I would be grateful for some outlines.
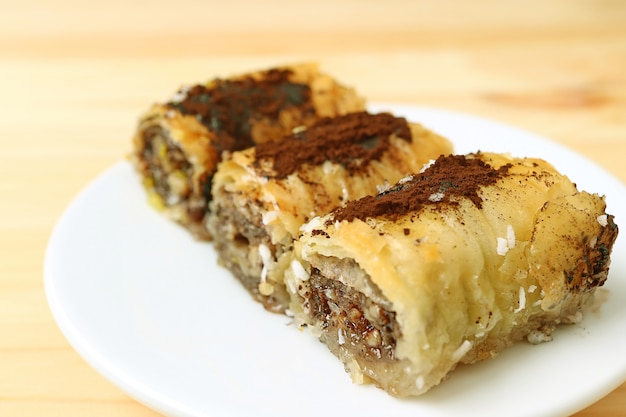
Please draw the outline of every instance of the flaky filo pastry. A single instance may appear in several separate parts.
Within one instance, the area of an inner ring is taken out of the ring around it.
[[[492,358],[510,344],[525,339],[533,343],[549,340],[555,325],[580,320],[583,307],[607,278],[611,250],[618,232],[612,216],[606,214],[604,197],[578,190],[574,184],[545,161],[537,159],[519,159],[497,154],[478,153],[442,157],[422,172],[406,178],[380,195],[365,197],[305,224],[292,252],[294,257],[285,273],[286,286],[292,298],[290,307],[298,323],[307,327],[340,359],[355,382],[372,382],[394,396],[420,395],[440,383],[457,365]]]
[[[154,104],[140,119],[133,140],[132,160],[143,181],[151,204],[170,218],[184,226],[200,239],[211,239],[205,224],[212,178],[223,152],[244,149],[259,143],[281,139],[295,128],[310,125],[321,118],[334,116],[364,109],[364,100],[352,89],[341,84],[331,76],[322,72],[313,64],[300,64],[241,74],[223,79],[213,79],[205,83],[185,86],[167,102]]]
[[[375,193],[387,182],[394,183],[407,174],[417,171],[432,159],[452,151],[451,142],[419,125],[386,113],[358,112],[325,119],[278,142],[265,144],[229,155],[220,164],[214,178],[209,224],[220,263],[233,272],[249,292],[269,310],[284,313],[290,299],[283,285],[283,272],[288,265],[293,241],[303,223],[351,200]]]

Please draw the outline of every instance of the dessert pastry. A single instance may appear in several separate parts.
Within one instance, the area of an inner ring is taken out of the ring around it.
[[[618,232],[612,216],[607,214],[603,197],[578,190],[574,184],[545,161],[537,159],[519,159],[497,154],[478,154],[442,156],[422,172],[407,177],[386,191],[351,202],[302,226],[302,236],[296,241],[285,277],[286,288],[292,298],[290,309],[297,323],[307,327],[340,359],[355,382],[372,382],[394,396],[420,395],[437,385],[458,365],[492,358],[510,344],[525,339],[533,343],[549,340],[556,325],[580,320],[583,307],[607,278],[611,250]]]
[[[418,171],[431,160],[451,152],[450,142],[419,125],[385,113],[375,114],[356,112],[347,115],[325,119],[278,142],[260,144],[256,147],[232,153],[221,162],[214,177],[209,220],[209,224],[220,263],[233,272],[249,292],[269,310],[283,313],[290,300],[283,283],[283,271],[289,264],[293,240],[298,236],[300,226],[309,220],[351,200],[375,193],[386,183],[394,183],[409,173]]]
[[[199,239],[210,239],[205,223],[212,177],[223,152],[244,149],[259,143],[280,139],[298,127],[310,125],[319,119],[364,109],[364,103],[354,90],[341,85],[331,77],[318,71],[315,65],[304,64],[260,71],[225,79],[216,79],[207,83],[184,87],[167,102],[153,105],[141,118],[133,142],[132,159],[137,170],[141,175],[151,204],[187,228]]]

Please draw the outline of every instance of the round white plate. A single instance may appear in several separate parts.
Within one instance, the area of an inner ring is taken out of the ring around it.
[[[626,250],[623,237],[616,242],[609,279],[601,293],[609,297],[597,313],[587,315],[582,324],[559,327],[552,342],[534,346],[521,343],[507,350],[496,359],[458,369],[445,382],[422,397],[399,400],[374,387],[353,385],[340,362],[311,336],[290,325],[289,318],[264,311],[226,270],[218,266],[211,244],[197,242],[184,230],[149,208],[139,179],[128,162],[120,162],[99,177],[77,196],[60,219],[50,239],[45,260],[45,284],[51,311],[68,340],[89,364],[136,399],[168,416],[296,416],[343,415],[374,416],[566,416],[592,404],[626,380]],[[544,138],[492,121],[441,110],[392,105],[371,107],[375,111],[387,109],[423,124],[453,140],[458,153],[482,150],[545,158],[577,182],[579,188],[606,195],[609,213],[626,214],[626,187],[594,163]]]

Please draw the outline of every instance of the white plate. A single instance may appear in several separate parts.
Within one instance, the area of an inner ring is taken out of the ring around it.
[[[373,387],[353,385],[339,361],[311,336],[289,325],[288,318],[263,311],[228,272],[218,266],[211,244],[196,242],[183,230],[150,209],[139,181],[128,162],[120,162],[96,179],[69,206],[51,235],[45,261],[45,284],[51,309],[64,335],[89,364],[136,399],[168,416],[317,416],[321,415],[396,416],[567,416],[591,404],[624,382],[626,378],[626,278],[626,252],[621,237],[614,247],[613,263],[605,290],[609,295],[599,314],[589,314],[582,324],[559,327],[552,342],[536,346],[521,343],[503,352],[497,359],[456,370],[450,379],[420,398],[398,400]],[[577,182],[580,188],[606,195],[610,213],[626,214],[626,189],[619,181],[588,160],[541,137],[491,121],[447,111],[401,106],[378,106],[372,110],[388,109],[422,123],[453,140],[458,152],[493,151],[546,158]]]

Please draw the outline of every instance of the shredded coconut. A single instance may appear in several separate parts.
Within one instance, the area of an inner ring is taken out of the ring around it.
[[[298,134],[306,131],[307,130],[307,126],[305,125],[301,125],[292,129],[292,133],[294,134]]]
[[[339,328],[337,332],[338,336],[338,344],[341,345],[345,344],[345,336],[343,330],[344,329]]]
[[[415,382],[417,390],[421,390],[423,389],[425,385],[425,381],[423,375],[422,377],[421,375],[417,377]]]
[[[318,216],[309,221],[309,222],[301,226],[300,230],[305,233],[310,233],[317,228],[323,225],[320,217]]]
[[[288,291],[292,294],[296,294],[297,290],[295,281],[292,279],[287,279],[286,277],[285,281],[286,287],[287,285]]]
[[[297,279],[301,281],[306,281],[309,279],[309,275],[305,269],[300,262],[294,259],[291,263],[291,268],[296,278]]]
[[[497,240],[497,251],[498,255],[504,256],[511,249],[515,248],[516,244],[516,239],[515,232],[512,225],[507,225],[507,233],[506,238],[498,237]]]
[[[342,197],[343,201],[349,201],[350,199],[349,191],[348,190],[345,184],[345,182],[343,182],[342,191]]]
[[[517,313],[518,313],[524,309],[526,305],[526,295],[525,291],[523,287],[520,287],[519,298],[519,304],[517,308],[512,312]]]
[[[265,213],[264,213],[262,217],[262,221],[264,225],[267,225],[271,223],[278,218],[280,213],[277,211],[269,211]]]
[[[469,352],[472,347],[472,342],[468,341],[470,340],[465,340],[456,350],[452,355],[452,361],[456,362],[460,360],[465,354]]]
[[[422,168],[420,169],[419,173],[422,173],[430,167],[430,166],[434,164],[436,160],[435,159],[431,159],[428,163],[424,164]]]
[[[398,182],[398,184],[404,184],[411,181],[411,180],[415,177],[411,174],[401,178]]]
[[[262,265],[261,277],[261,281],[263,284],[266,280],[268,271],[268,264],[270,263],[271,259],[271,253],[269,248],[265,245],[264,244],[260,244],[258,248],[259,254],[261,258],[263,266]]]
[[[497,240],[497,254],[503,256],[507,253],[509,249],[508,247],[507,240],[504,238],[498,237]]]
[[[174,194],[170,194],[167,199],[167,204],[170,205],[174,205],[180,202],[180,198],[178,195]]]
[[[429,196],[428,200],[432,202],[437,202],[442,200],[445,196],[446,195],[442,192],[436,192],[438,193],[434,193]]]
[[[515,232],[512,226],[513,225],[508,225],[507,228],[507,240],[508,248],[511,249],[515,248],[516,244],[516,239]]]
[[[328,160],[326,160],[322,165],[322,169],[324,173],[324,174],[329,175],[335,172],[336,172],[337,168],[333,163],[332,161]]]
[[[533,293],[536,291],[537,287],[536,285],[530,285],[528,289],[528,292],[532,294]]]
[[[257,178],[250,174],[242,174],[241,179],[243,182],[248,183],[252,183],[258,180],[257,179]],[[259,179],[261,179],[260,177]]]
[[[378,194],[388,191],[391,187],[390,183],[386,180],[385,181],[385,182],[376,186],[377,192]]]

